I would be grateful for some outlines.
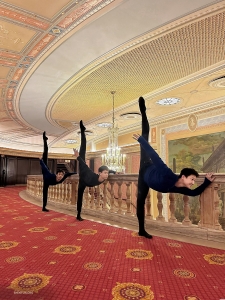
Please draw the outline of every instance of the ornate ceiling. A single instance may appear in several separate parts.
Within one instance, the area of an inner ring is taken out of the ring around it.
[[[224,105],[225,84],[222,78],[219,83],[215,79],[225,76],[224,70],[225,30],[225,1],[198,0],[194,1],[140,0],[83,0],[79,1],[59,0],[9,0],[0,2],[0,148],[40,152],[42,151],[42,131],[46,131],[49,137],[50,153],[69,154],[72,147],[79,147],[79,120],[83,120],[90,133],[88,137],[88,149],[100,149],[107,144],[107,128],[99,127],[100,123],[112,123],[112,96],[110,91],[115,91],[115,118],[120,130],[120,143],[123,147],[132,142],[131,133],[140,129],[140,119],[138,115],[138,97],[142,95],[147,99],[148,116],[152,124],[163,122],[175,116],[183,115],[203,108]],[[162,106],[156,103],[161,99],[173,97],[181,99],[177,104]]]

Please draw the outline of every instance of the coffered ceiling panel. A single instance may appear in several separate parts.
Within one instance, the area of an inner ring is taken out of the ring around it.
[[[69,0],[56,0],[58,1],[52,0],[8,0],[6,1],[1,1],[3,5],[4,4],[9,4],[13,5],[18,8],[24,9],[28,12],[50,19],[59,11],[66,5],[73,2],[77,2],[79,1]]]
[[[75,1],[61,0],[57,1],[49,0],[3,0],[0,5],[0,147],[42,152],[42,133],[45,129],[49,138],[49,152],[71,154],[71,147],[79,147],[80,139],[79,132],[79,120],[83,119],[87,128],[91,133],[87,136],[88,150],[108,145],[108,130],[98,123],[112,123],[112,98],[111,91],[115,91],[115,120],[119,127],[119,143],[124,146],[133,142],[131,137],[132,131],[140,130],[140,118],[131,113],[138,113],[138,98],[142,95],[146,100],[148,118],[154,126],[172,119],[186,115],[191,111],[199,111],[203,108],[221,106],[225,103],[224,95],[225,87],[225,39],[225,1],[201,0],[189,1],[177,0],[79,0]],[[176,105],[159,105],[156,101],[171,97],[180,98]],[[211,84],[217,77],[222,79]]]
[[[8,67],[0,66],[0,78],[2,78],[2,79],[7,77],[10,70],[10,68]]]
[[[36,33],[34,30],[30,29],[8,22],[1,20],[0,29],[0,45],[1,49],[8,50],[10,50],[14,52],[21,52],[24,47],[25,49],[25,47],[30,40],[35,34]]]

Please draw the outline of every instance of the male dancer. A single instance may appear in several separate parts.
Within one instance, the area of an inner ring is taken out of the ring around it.
[[[43,206],[42,211],[47,212],[50,210],[46,209],[48,194],[48,189],[50,185],[56,185],[62,183],[67,177],[78,173],[66,173],[62,170],[58,170],[56,174],[51,173],[47,165],[48,159],[48,147],[47,143],[48,137],[47,139],[46,134],[44,130],[43,135],[44,149],[42,158],[40,160],[40,164],[42,169],[43,179]]]
[[[91,187],[99,185],[106,180],[107,180],[108,176],[109,170],[107,166],[101,166],[98,170],[99,174],[94,173],[86,164],[85,162],[86,146],[86,138],[85,131],[86,129],[83,124],[82,119],[80,122],[81,140],[81,144],[79,153],[78,150],[74,149],[74,154],[77,159],[79,162],[79,183],[78,187],[77,206],[77,220],[82,221],[83,221],[83,218],[81,218],[81,214],[82,204],[83,194],[86,187]]]
[[[163,193],[178,193],[190,196],[196,196],[202,193],[207,186],[214,180],[213,173],[207,173],[203,184],[195,189],[191,190],[191,186],[195,183],[195,180],[199,175],[196,170],[189,168],[184,168],[181,172],[179,176],[173,173],[171,169],[167,167],[155,151],[148,142],[149,132],[149,125],[146,113],[145,101],[141,96],[139,99],[139,106],[142,117],[142,136],[134,133],[133,138],[139,142],[141,147],[139,176],[138,179],[137,213],[139,225],[139,236],[143,236],[150,239],[153,237],[145,231],[144,220],[145,222],[145,212],[144,208],[147,195],[150,188]]]

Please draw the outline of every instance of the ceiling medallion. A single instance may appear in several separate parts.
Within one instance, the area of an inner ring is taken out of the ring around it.
[[[140,116],[142,115],[138,112],[132,112],[128,113],[125,113],[120,115],[121,118],[128,119],[134,119],[142,117]]]
[[[99,123],[95,126],[97,126],[101,128],[108,128],[112,127],[112,123],[102,122],[104,123]]]
[[[216,88],[225,88],[225,76],[221,76],[221,77],[215,79],[209,82],[209,86]]]
[[[196,115],[194,114],[190,114],[188,118],[188,127],[190,131],[195,131],[197,128],[198,123],[198,119]]]
[[[157,103],[157,104],[166,106],[170,105],[174,105],[180,102],[180,99],[176,98],[163,98],[165,99],[161,99],[155,102]]]
[[[77,143],[77,140],[73,139],[69,139],[65,141],[67,144],[73,144]]]

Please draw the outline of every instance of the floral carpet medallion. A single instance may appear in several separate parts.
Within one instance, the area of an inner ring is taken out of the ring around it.
[[[19,217],[15,217],[12,219],[17,220],[24,220],[30,218],[26,216],[17,216]]]
[[[153,256],[153,253],[150,251],[145,250],[141,249],[129,249],[125,252],[126,258],[130,258],[142,260],[146,259],[151,260],[152,260]]]
[[[112,239],[105,239],[104,238],[103,243],[114,243],[116,241]]]
[[[93,262],[89,262],[88,264],[87,262],[84,266],[84,269],[89,270],[94,270],[92,271],[98,270],[102,268],[102,264],[101,263]]]
[[[68,218],[64,218],[60,217],[62,218],[54,218],[50,220],[52,221],[66,221],[67,219]]]
[[[138,233],[139,232],[133,232],[130,234],[134,237],[140,237]]]
[[[33,227],[35,228],[31,228],[27,231],[34,232],[43,232],[48,230],[48,228],[44,227]]]
[[[83,230],[79,230],[78,233],[78,234],[87,235],[93,235],[97,233],[97,230],[89,229],[81,229]]]
[[[79,284],[77,284],[73,286],[72,289],[74,291],[81,291],[85,289],[85,285]]]
[[[7,258],[5,261],[8,263],[17,263],[25,260],[25,258],[21,256],[14,256]]]
[[[4,241],[0,242],[0,249],[5,249],[7,250],[11,248],[15,247],[19,244],[18,242],[10,241]]]
[[[23,273],[25,274],[13,280],[8,288],[8,289],[12,289],[16,292],[32,293],[33,292],[38,293],[38,291],[48,285],[49,281],[52,276],[47,276],[43,274],[37,274],[39,273],[31,274]]]
[[[202,300],[196,296],[192,295],[186,295],[184,298],[184,300]]]
[[[154,294],[152,290],[151,291],[151,286],[145,286],[140,284],[134,283],[118,283],[117,281],[117,284],[112,290],[113,299],[111,300],[125,300],[123,299],[130,300],[153,300],[154,298]]]
[[[80,250],[81,252],[81,246],[69,245],[62,245],[58,247],[54,250],[54,253],[63,254],[75,254],[79,252]]]
[[[166,244],[170,247],[173,247],[178,248],[182,247],[182,245],[178,243],[174,243],[170,242]]]
[[[48,236],[43,239],[48,240],[54,240],[58,238],[55,236]]]
[[[175,269],[177,270],[173,270],[173,274],[178,277],[187,279],[191,279],[196,277],[196,275],[192,272],[187,270],[181,269]]]
[[[210,264],[223,265],[225,265],[225,254],[221,255],[217,254],[207,254],[209,255],[204,255],[204,259]]]

